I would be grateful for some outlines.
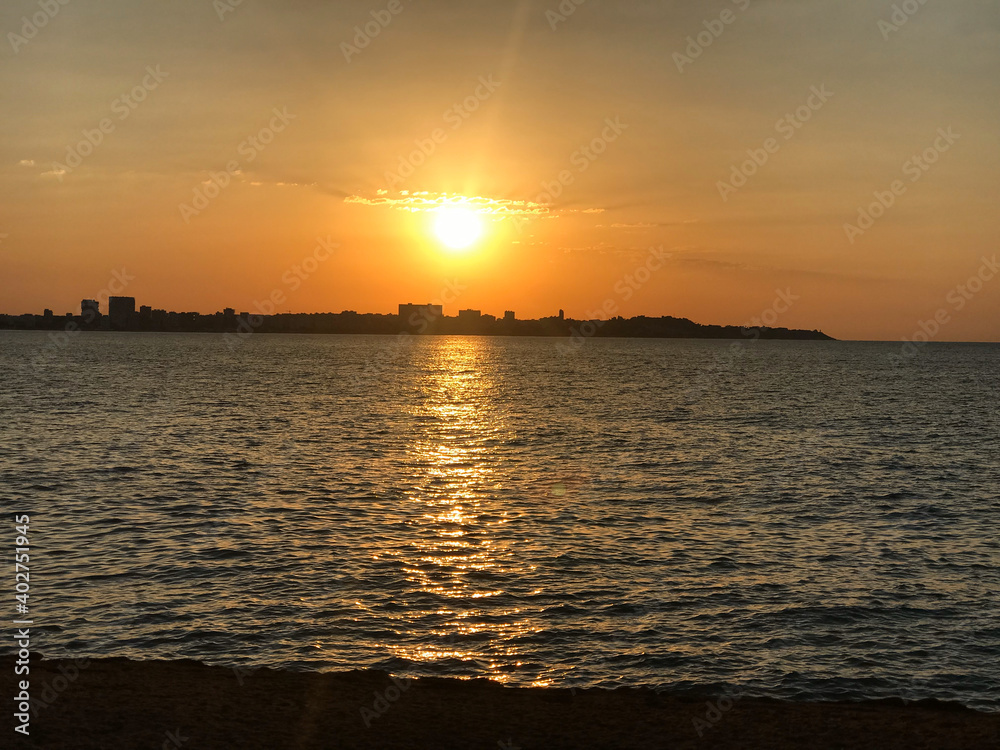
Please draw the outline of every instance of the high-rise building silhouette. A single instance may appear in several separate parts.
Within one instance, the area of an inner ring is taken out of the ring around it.
[[[135,297],[116,297],[114,296],[109,298],[109,317],[112,329],[117,330],[128,330],[136,312]]]
[[[442,305],[432,304],[426,304],[420,305],[411,303],[399,304],[399,315],[400,321],[407,325],[416,325],[415,321],[422,320],[433,321],[443,317],[443,309]]]

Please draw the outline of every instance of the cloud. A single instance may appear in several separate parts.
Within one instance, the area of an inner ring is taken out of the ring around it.
[[[23,159],[18,162],[18,166],[29,167],[35,166],[35,161],[31,159]]]
[[[385,190],[378,190],[375,197],[351,195],[344,199],[345,203],[357,204],[376,207],[384,207],[413,212],[427,212],[436,211],[447,206],[461,206],[479,213],[496,215],[502,218],[511,217],[540,217],[550,214],[549,206],[531,201],[493,198],[481,196],[466,196],[456,193],[434,193],[426,191],[401,191],[393,195]]]
[[[276,181],[272,182],[260,181],[251,181],[248,185],[255,187],[314,187],[314,183],[307,184],[294,182]]]
[[[352,195],[345,198],[343,202],[379,207],[385,207],[414,212],[434,212],[446,206],[461,206],[482,214],[490,214],[500,218],[539,219],[557,219],[564,215],[573,214],[599,214],[605,212],[604,208],[574,209],[556,209],[549,205],[528,200],[520,200],[493,198],[482,196],[467,196],[456,193],[435,193],[427,191],[402,191],[394,194],[384,189],[378,189],[375,197]]]

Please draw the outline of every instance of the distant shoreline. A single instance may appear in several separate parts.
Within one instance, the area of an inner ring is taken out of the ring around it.
[[[512,688],[491,681],[438,678],[399,679],[378,671],[302,672],[263,669],[255,671],[209,666],[193,661],[137,661],[121,658],[46,661],[32,659],[31,694],[36,702],[29,739],[13,734],[11,748],[59,748],[160,747],[171,736],[185,738],[184,748],[418,748],[623,748],[668,747],[868,748],[889,749],[996,747],[1000,732],[1000,713],[982,713],[954,704],[931,700],[908,703],[895,699],[858,702],[788,702],[729,694],[664,693],[642,688],[568,690],[563,688]],[[0,684],[4,695],[13,695],[13,656],[0,657]]]
[[[499,319],[487,315],[472,318],[414,315],[407,317],[396,315],[345,313],[328,313],[257,315],[229,311],[212,315],[192,313],[168,313],[155,317],[131,316],[117,322],[108,316],[0,315],[0,330],[29,330],[74,333],[85,331],[157,332],[168,333],[213,333],[243,338],[256,333],[275,334],[323,334],[399,336],[460,335],[490,337],[549,337],[581,342],[591,338],[646,339],[785,340],[836,341],[832,337],[818,330],[791,329],[762,326],[702,325],[683,318],[638,316],[634,318],[582,319],[551,317],[532,320]]]
[[[449,333],[428,333],[424,334],[411,334],[417,338],[434,338],[457,337],[489,338],[567,339],[573,336],[541,333],[537,334],[515,334]],[[753,341],[756,337],[746,336],[737,337],[723,336],[626,336],[602,335],[588,338],[614,340],[677,340],[726,341]],[[274,336],[355,336],[394,337],[407,334],[407,332],[388,333],[366,332],[259,331],[259,335]],[[108,334],[131,333],[176,334],[180,333],[210,335],[225,335],[227,332],[211,331],[167,330],[149,331],[82,330],[78,333]],[[815,341],[829,342],[852,341],[838,339],[824,335],[820,337],[804,335],[796,336],[769,335],[762,333],[756,340],[781,341]],[[52,333],[53,329],[24,329],[0,327],[0,331],[48,333]],[[865,343],[883,343],[894,344],[899,342],[891,340],[871,341]],[[936,343],[995,343],[993,342],[931,342]],[[802,331],[803,335],[812,332]]]

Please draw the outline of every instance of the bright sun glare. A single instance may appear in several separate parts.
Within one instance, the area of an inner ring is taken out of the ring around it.
[[[482,222],[479,216],[471,209],[459,206],[444,207],[439,211],[434,226],[435,234],[444,245],[453,250],[465,250],[474,244],[481,236],[483,229]]]

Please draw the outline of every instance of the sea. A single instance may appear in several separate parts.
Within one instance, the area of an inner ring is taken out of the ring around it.
[[[900,343],[603,339],[180,334],[0,332],[0,493],[9,555],[14,551],[15,515],[30,514],[32,649],[45,657],[192,659],[219,666],[324,671],[376,669],[412,676],[482,677],[515,686],[596,687],[645,686],[674,691],[741,691],[785,700],[936,699],[1000,711],[1000,345],[932,344],[904,350]],[[13,614],[13,579],[4,598]]]

